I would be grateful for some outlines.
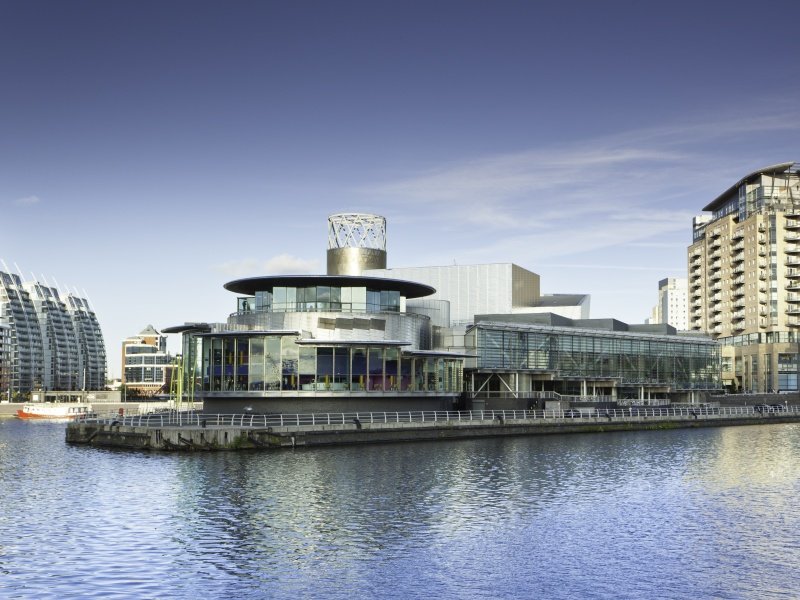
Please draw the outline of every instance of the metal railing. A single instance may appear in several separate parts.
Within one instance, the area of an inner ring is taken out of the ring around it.
[[[337,425],[346,425],[360,427],[367,424],[386,423],[411,423],[506,422],[595,421],[630,420],[636,418],[742,418],[773,415],[800,415],[800,406],[775,404],[737,407],[634,407],[610,409],[578,408],[562,410],[496,410],[474,411],[409,411],[288,414],[211,414],[189,411],[175,411],[133,415],[113,415],[88,417],[83,422],[140,427],[153,427],[176,426],[262,428]]]

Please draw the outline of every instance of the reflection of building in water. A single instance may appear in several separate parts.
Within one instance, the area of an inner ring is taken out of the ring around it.
[[[236,311],[223,323],[191,323],[163,330],[167,333],[182,333],[186,377],[207,410],[215,412],[239,411],[249,407],[259,411],[312,412],[430,410],[461,408],[529,408],[534,395],[545,392],[646,400],[673,398],[696,400],[699,393],[718,387],[716,344],[701,336],[680,336],[669,326],[628,325],[612,319],[590,319],[588,294],[540,294],[539,276],[512,263],[400,269],[386,269],[386,223],[382,216],[340,213],[329,218],[327,275],[262,276],[232,281],[223,287],[238,294]]]

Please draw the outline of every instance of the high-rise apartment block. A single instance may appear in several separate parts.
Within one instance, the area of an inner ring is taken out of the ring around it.
[[[798,389],[798,327],[800,323],[800,163],[783,163],[755,171],[733,185],[702,209],[711,213],[694,219],[693,241],[688,250],[689,296],[689,322],[691,329],[708,333],[723,345],[723,381],[731,390],[756,392]]]
[[[105,385],[106,355],[101,331],[96,316],[85,299],[69,294],[62,300],[59,290],[36,282],[23,282],[18,275],[0,271],[0,321],[6,329],[5,357],[2,361],[2,376],[0,380],[0,393],[10,397],[36,390],[74,391],[84,389],[103,389]]]
[[[658,303],[653,309],[650,318],[646,321],[651,324],[668,324],[680,331],[689,330],[688,317],[688,278],[666,278],[659,281],[658,294]]]

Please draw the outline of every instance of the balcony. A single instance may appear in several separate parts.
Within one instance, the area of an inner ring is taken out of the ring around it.
[[[745,294],[745,290],[743,286],[739,286],[741,287],[737,287],[732,290],[732,296],[735,298],[740,298],[744,296]]]
[[[708,236],[712,239],[719,237],[721,234],[721,227],[715,227],[712,229],[707,231]]]
[[[791,232],[793,233],[786,233],[784,236],[784,241],[788,243],[792,243],[800,241],[800,234]]]
[[[745,319],[745,315],[744,310],[740,310],[733,313],[732,318],[735,321],[741,321]]]
[[[744,273],[744,265],[740,263],[732,268],[732,273],[735,275],[739,275]]]
[[[758,223],[758,231],[763,233],[764,232],[766,231],[766,224],[762,222],[760,223]]]
[[[796,243],[791,243],[786,245],[784,249],[786,254],[795,254],[800,253],[800,244]]]
[[[790,230],[800,230],[800,220],[792,218],[787,218],[784,225],[785,229]]]
[[[766,270],[762,269],[760,271],[759,269],[758,278],[763,281],[767,279],[767,274]],[[800,277],[800,274],[797,276]]]
[[[792,279],[800,279],[800,269],[794,268],[789,268],[786,273],[786,277]]]
[[[800,266],[800,256],[792,256],[790,255],[785,259],[784,264],[789,267],[796,267]]]
[[[787,326],[792,327],[800,327],[800,318],[790,317],[792,318],[788,318],[786,322]]]
[[[733,308],[736,309],[741,309],[745,307],[745,302],[742,298],[732,303]]]
[[[800,306],[792,305],[786,308],[786,314],[791,315],[800,315]]]
[[[742,240],[744,237],[744,233],[743,229],[738,229],[733,232],[732,236],[732,240]]]
[[[732,325],[732,330],[736,332],[741,331],[745,329],[745,323],[743,320],[738,322],[734,322]]]
[[[788,293],[785,298],[787,303],[800,303],[800,294],[796,293]]]
[[[712,283],[722,278],[721,272],[720,270],[716,270],[710,274],[708,278],[710,283]]]
[[[800,290],[800,281],[788,281],[785,287],[786,290],[792,291],[796,290]]]

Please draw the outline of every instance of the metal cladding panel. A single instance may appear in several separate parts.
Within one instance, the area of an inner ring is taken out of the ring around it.
[[[413,267],[365,271],[363,275],[401,278],[426,284],[436,288],[436,293],[425,298],[431,300],[446,300],[450,302],[450,320],[452,324],[471,322],[475,314],[490,314],[511,313],[514,305],[514,267],[525,273],[528,280],[523,282],[522,290],[518,295],[531,295],[533,288],[538,295],[538,275],[520,268],[510,263],[494,263],[488,264],[429,267]]]
[[[362,274],[365,270],[374,269],[385,269],[387,262],[387,255],[385,251],[376,249],[364,248],[333,248],[327,251],[327,275],[344,275],[357,276]]]
[[[450,303],[445,300],[414,299],[406,301],[406,310],[411,313],[427,315],[431,320],[432,325],[439,327],[450,327]]]
[[[294,330],[308,332],[311,337],[322,340],[402,340],[410,343],[409,349],[423,350],[431,348],[431,322],[427,316],[414,314],[392,313],[367,313],[352,315],[345,313],[315,312],[273,313],[262,312],[258,313],[233,314],[228,321],[228,325],[231,329],[244,330],[248,329],[261,330]]]

